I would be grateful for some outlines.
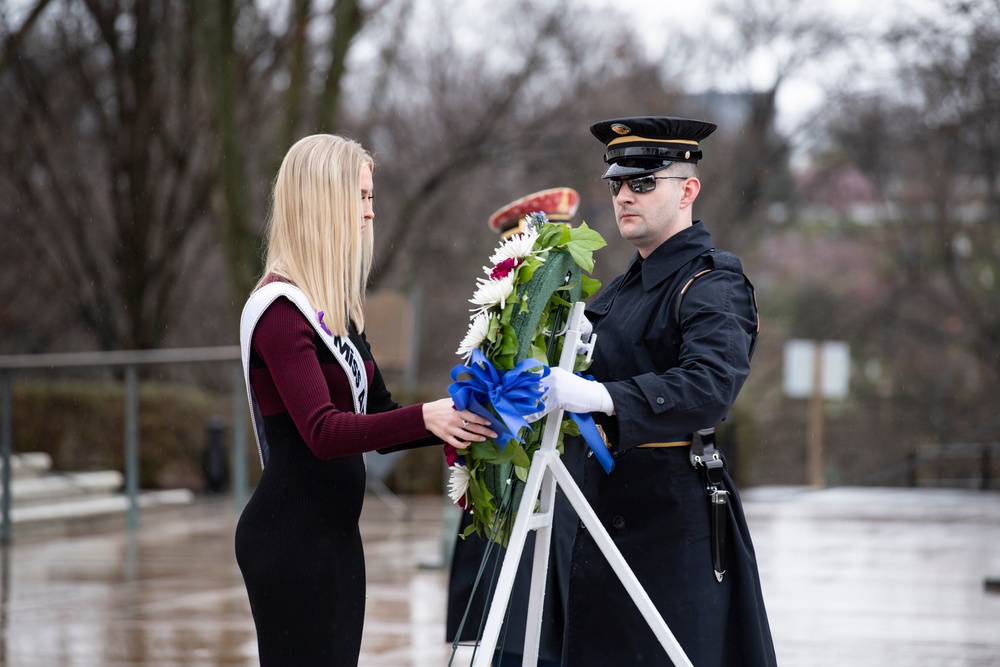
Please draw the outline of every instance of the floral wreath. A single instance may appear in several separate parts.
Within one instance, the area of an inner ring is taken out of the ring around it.
[[[498,438],[473,443],[463,451],[445,444],[446,460],[450,470],[448,489],[451,500],[472,514],[471,524],[461,533],[463,538],[474,532],[506,546],[533,456],[541,444],[542,422],[534,429],[524,417],[541,410],[541,378],[548,374],[549,365],[559,359],[562,337],[549,335],[560,329],[571,303],[596,293],[601,282],[586,275],[594,269],[593,251],[607,245],[601,235],[582,222],[578,228],[549,222],[544,212],[527,214],[525,230],[502,242],[490,258],[491,266],[484,268],[488,278],[477,281],[469,327],[456,352],[466,363],[453,368],[449,391],[458,409],[469,409],[489,419]],[[562,452],[564,435],[579,435],[578,416],[566,413],[561,424],[557,448]],[[584,355],[577,355],[574,373],[590,365]]]

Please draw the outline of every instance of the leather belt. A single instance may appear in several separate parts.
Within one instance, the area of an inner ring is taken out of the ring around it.
[[[690,446],[692,441],[684,440],[682,441],[658,442],[646,443],[635,446],[638,448],[662,448]]]
[[[637,448],[657,448],[680,447],[691,445],[691,440],[684,440],[680,441],[654,442],[637,445]],[[596,425],[597,429],[608,448],[611,450],[612,446],[609,441],[603,428],[599,424]]]

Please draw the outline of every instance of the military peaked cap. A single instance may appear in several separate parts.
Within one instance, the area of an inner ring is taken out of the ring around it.
[[[590,130],[607,148],[603,159],[610,165],[603,178],[630,178],[655,172],[665,168],[674,162],[686,162],[697,163],[703,156],[698,144],[718,127],[713,123],[699,120],[660,116],[656,117],[632,117],[603,120],[591,125]]]
[[[544,212],[549,221],[567,223],[575,214],[579,206],[580,196],[576,190],[568,187],[557,187],[533,193],[520,198],[500,208],[491,215],[488,221],[490,229],[499,233],[505,239],[516,233],[524,231],[524,217],[532,213]]]

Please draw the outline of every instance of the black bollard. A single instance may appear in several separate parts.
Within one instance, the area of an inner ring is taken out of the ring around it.
[[[206,493],[217,494],[224,491],[228,480],[228,455],[223,440],[224,422],[220,416],[211,416],[206,425],[206,436],[202,459],[202,469],[204,477]]]

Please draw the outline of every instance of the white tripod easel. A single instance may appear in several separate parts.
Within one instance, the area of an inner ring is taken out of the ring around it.
[[[472,667],[489,667],[498,639],[522,551],[529,530],[536,530],[522,667],[533,667],[537,665],[544,592],[547,578],[556,485],[560,487],[676,667],[694,667],[684,652],[562,462],[556,448],[563,411],[555,410],[547,418],[540,449],[534,454],[492,601],[480,646]],[[559,366],[572,372],[578,349],[585,348],[589,357],[592,353],[596,334],[585,344],[581,344],[581,325],[584,315],[584,303],[576,302],[570,310]],[[538,510],[534,511],[536,498],[539,504]]]

